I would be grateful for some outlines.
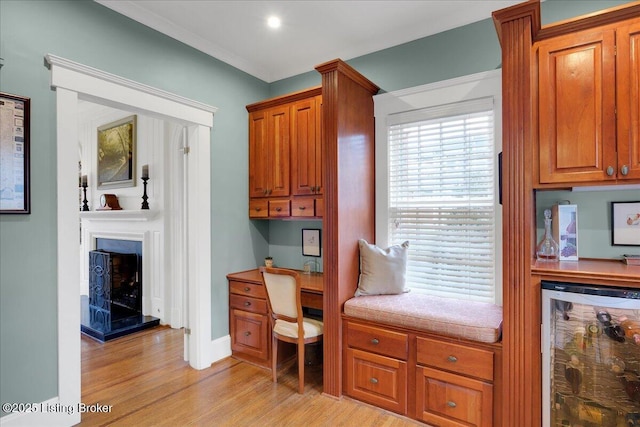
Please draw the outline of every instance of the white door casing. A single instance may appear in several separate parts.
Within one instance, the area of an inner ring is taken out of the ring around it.
[[[79,262],[77,252],[79,213],[77,207],[77,141],[78,129],[77,102],[81,99],[179,123],[186,127],[190,150],[185,162],[187,178],[186,234],[187,278],[187,322],[192,334],[185,339],[185,354],[194,369],[204,369],[212,364],[211,337],[211,236],[210,210],[211,200],[210,175],[210,133],[216,108],[163,91],[49,54],[45,56],[51,70],[51,85],[56,91],[57,125],[57,192],[58,322],[58,402],[63,405],[78,405],[81,401]],[[40,421],[50,424],[70,425],[80,422],[79,412],[39,413]]]

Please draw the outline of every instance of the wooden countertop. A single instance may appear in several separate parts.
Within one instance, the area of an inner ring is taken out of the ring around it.
[[[323,293],[324,286],[323,273],[315,273],[307,274],[297,269],[301,279],[301,288],[306,292],[311,292],[321,294]],[[235,280],[258,284],[262,284],[262,280],[259,269],[254,269],[250,270],[228,274],[226,279]]]
[[[560,279],[581,279],[587,281],[592,280],[596,280],[601,283],[605,283],[609,280],[616,285],[624,284],[624,286],[635,288],[640,288],[640,266],[630,265],[626,265],[622,261],[610,260],[601,260],[588,259],[576,261],[544,262],[533,261],[532,266],[532,273],[544,276],[549,276]]]

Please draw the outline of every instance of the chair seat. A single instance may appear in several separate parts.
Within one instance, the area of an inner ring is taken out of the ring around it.
[[[299,324],[278,319],[275,324],[273,331],[279,335],[297,339],[298,333],[298,325]],[[311,338],[319,336],[323,334],[323,323],[324,322],[309,318],[303,318],[304,338]]]

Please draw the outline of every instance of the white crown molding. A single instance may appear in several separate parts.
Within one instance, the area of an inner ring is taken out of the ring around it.
[[[232,52],[185,29],[176,25],[170,21],[145,9],[131,1],[117,1],[93,0],[97,3],[138,22],[161,33],[192,47],[208,55],[243,71],[264,81],[269,82],[273,81],[272,75],[264,68],[257,67]]]
[[[44,57],[50,65],[54,67],[58,67],[115,84],[119,86],[131,89],[186,106],[209,113],[214,114],[219,108],[206,104],[166,91],[143,84],[82,64],[52,54],[48,54]]]

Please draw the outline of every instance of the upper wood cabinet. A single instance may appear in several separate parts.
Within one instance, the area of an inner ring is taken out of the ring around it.
[[[250,197],[265,197],[286,196],[290,195],[290,111],[288,106],[283,106],[260,111],[251,112],[249,116],[250,125],[249,136],[249,173]]]
[[[617,121],[618,147],[618,161],[619,171],[626,166],[628,168],[626,174],[622,171],[624,177],[628,179],[640,179],[640,19],[636,19],[623,26],[619,27],[616,34],[617,38]]]
[[[247,106],[249,113],[249,217],[256,218],[321,217],[323,213],[322,186],[323,170],[320,131],[322,98],[320,87],[271,99]]]
[[[569,184],[592,183],[640,178],[639,127],[638,85],[639,81],[639,19],[634,19],[615,26],[610,25],[543,40],[538,43],[539,67],[539,184]]]
[[[300,195],[322,194],[323,168],[321,146],[321,116],[322,96],[317,96],[309,99],[294,103],[292,107],[292,143],[291,147],[292,165],[291,174],[293,195]]]

